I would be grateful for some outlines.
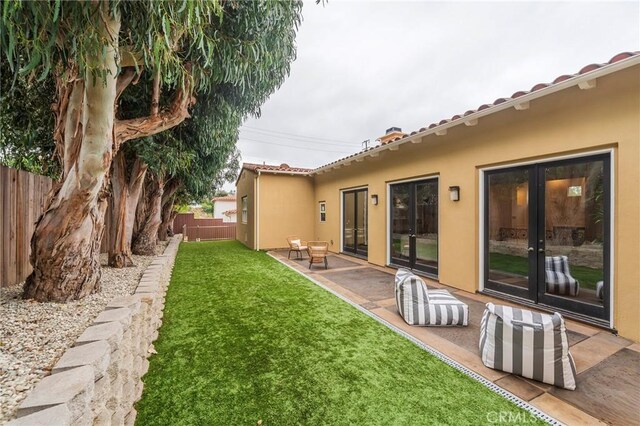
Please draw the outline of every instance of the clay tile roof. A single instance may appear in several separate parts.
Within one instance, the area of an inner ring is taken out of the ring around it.
[[[535,92],[535,91],[543,89],[550,86],[546,83],[539,83],[532,87],[531,92]]]
[[[237,213],[237,209],[231,209],[233,210],[228,210],[223,212],[224,215],[236,214]]]
[[[569,74],[565,74],[556,78],[553,82],[553,84],[556,84],[569,79],[575,77],[575,75]]]
[[[234,195],[226,195],[228,196],[224,196],[216,197],[212,198],[212,201],[236,201],[236,196]]]
[[[243,163],[243,169],[247,169],[253,171],[270,171],[289,172],[293,172],[297,173],[302,172],[302,173],[311,171],[314,169],[292,167],[284,163],[280,165],[255,164],[255,163]]]
[[[590,64],[582,68],[579,72],[580,75],[582,75],[586,73],[597,69],[603,66],[603,64],[597,64],[593,63],[595,64]]]
[[[580,76],[603,67],[632,57],[636,57],[640,56],[640,50],[633,52],[622,52],[612,57],[607,63],[601,64],[596,63],[585,66],[576,74],[565,74],[558,77],[550,83],[539,83],[533,86],[530,91],[516,91],[511,97],[505,98],[499,98],[490,104],[483,104],[476,110],[468,110],[462,115],[455,115],[449,120],[444,119],[437,123],[433,123],[426,127],[421,127],[418,131],[414,131],[402,138],[396,138],[384,145],[388,145],[411,136],[418,134],[455,120],[466,117],[479,111],[485,110],[536,91],[552,86],[575,77]],[[375,148],[367,149],[337,160],[324,166],[333,164]],[[308,169],[302,169],[300,170],[311,171]]]

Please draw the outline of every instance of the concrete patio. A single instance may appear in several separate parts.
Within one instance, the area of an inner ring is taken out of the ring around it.
[[[363,260],[347,256],[332,254],[328,257],[329,269],[315,266],[309,271],[307,259],[287,259],[287,250],[276,250],[269,253],[291,267],[303,273],[428,345],[562,422],[569,425],[605,424],[628,425],[640,423],[640,343],[634,343],[603,330],[570,320],[566,320],[571,353],[574,358],[578,374],[576,391],[570,391],[487,368],[482,364],[478,351],[481,317],[487,302],[517,306],[510,303],[480,294],[469,293],[442,285],[432,280],[425,280],[430,288],[445,288],[469,306],[470,314],[469,326],[462,328],[413,327],[406,324],[397,312],[394,294],[394,269],[375,266]]]

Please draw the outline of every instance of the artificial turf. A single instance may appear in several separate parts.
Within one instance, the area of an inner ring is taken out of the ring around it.
[[[263,253],[249,250],[237,242],[191,242],[180,246],[166,300],[163,322],[155,347],[158,354],[151,357],[142,399],[136,406],[139,425],[256,425],[260,419],[263,425],[316,424],[416,425],[433,424],[487,424],[499,413],[511,413],[513,418],[535,423],[528,413],[431,355],[397,334]]]

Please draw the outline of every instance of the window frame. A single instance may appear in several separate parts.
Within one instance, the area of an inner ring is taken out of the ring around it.
[[[319,208],[319,222],[321,223],[325,223],[326,221],[326,202],[324,201],[320,201],[318,202]]]
[[[243,224],[247,224],[248,218],[248,206],[247,197],[246,195],[242,197],[241,198],[241,223]]]

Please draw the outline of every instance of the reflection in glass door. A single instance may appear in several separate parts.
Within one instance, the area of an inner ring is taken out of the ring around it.
[[[602,155],[487,172],[485,176],[485,235],[485,288],[527,299],[534,303],[542,304],[606,321],[609,317],[609,175],[609,156]]]
[[[368,243],[367,218],[367,189],[348,191],[343,192],[343,252],[352,253],[361,256],[367,256]]]
[[[530,291],[530,268],[536,269],[536,259],[530,257],[529,247],[535,246],[535,233],[530,233],[529,201],[532,197],[530,193],[535,187],[530,184],[530,168],[519,168],[502,170],[487,174],[487,207],[488,211],[486,221],[487,248],[486,253],[488,267],[486,287],[494,290],[524,298],[534,300],[535,294]]]
[[[437,276],[438,272],[438,178],[420,181],[395,184],[390,186],[390,198],[391,236],[390,257],[393,264],[419,270]]]

